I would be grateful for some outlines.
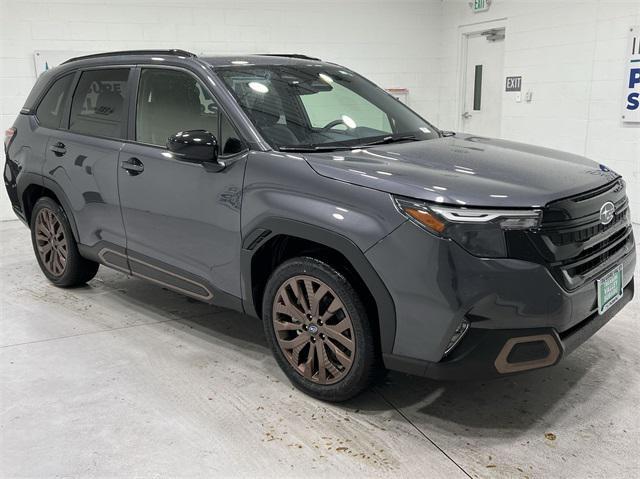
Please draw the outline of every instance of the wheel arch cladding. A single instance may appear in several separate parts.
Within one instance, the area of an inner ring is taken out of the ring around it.
[[[350,240],[341,234],[313,225],[283,218],[267,218],[244,237],[241,256],[243,302],[245,311],[253,316],[261,317],[262,296],[267,280],[278,265],[292,257],[299,256],[312,256],[326,262],[346,275],[358,292],[364,296],[363,301],[368,310],[372,308],[374,315],[374,328],[379,336],[381,352],[391,352],[394,343],[396,326],[395,307],[391,296],[384,284],[361,250]]]
[[[29,184],[23,191],[22,196],[23,209],[26,222],[30,225],[32,209],[40,197],[49,197],[56,201],[62,208],[68,220],[76,242],[79,242],[78,230],[75,219],[71,213],[70,204],[61,188],[54,182],[45,179],[44,184],[34,183]]]

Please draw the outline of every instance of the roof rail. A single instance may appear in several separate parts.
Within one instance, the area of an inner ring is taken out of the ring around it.
[[[321,61],[323,61],[319,58],[313,57],[302,54],[295,54],[281,53],[283,54],[275,53],[265,53],[261,54],[256,54],[259,56],[264,56],[285,57],[292,58],[308,60]]]
[[[172,55],[190,57],[196,57],[195,54],[184,50],[176,49],[169,49],[165,50],[133,50],[123,51],[107,52],[74,57],[62,62],[63,65],[74,61],[87,59],[104,57],[122,55],[147,55],[151,54],[162,55]]]

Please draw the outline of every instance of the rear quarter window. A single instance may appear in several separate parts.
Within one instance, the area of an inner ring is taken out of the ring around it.
[[[73,72],[55,81],[41,101],[36,111],[36,115],[40,125],[49,128],[59,128],[61,123],[64,109],[74,75]]]

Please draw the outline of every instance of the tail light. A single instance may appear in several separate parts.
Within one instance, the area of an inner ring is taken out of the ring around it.
[[[8,151],[8,149],[11,143],[15,137],[17,133],[17,129],[13,127],[9,127],[5,132],[4,144],[5,152],[6,154]]]

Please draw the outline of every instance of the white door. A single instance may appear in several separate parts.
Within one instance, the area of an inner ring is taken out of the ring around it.
[[[467,41],[465,68],[463,72],[463,94],[461,128],[463,132],[492,137],[499,137],[501,133],[501,111],[502,93],[504,86],[503,67],[505,29],[493,29],[465,36]]]

